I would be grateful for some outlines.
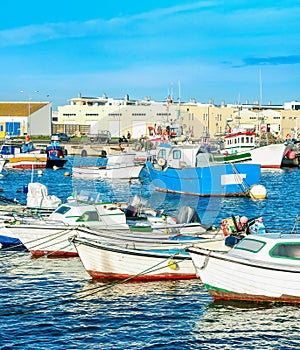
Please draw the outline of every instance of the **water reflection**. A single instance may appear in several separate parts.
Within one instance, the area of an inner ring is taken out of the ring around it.
[[[234,348],[249,349],[293,349],[297,347],[300,337],[296,331],[297,327],[295,321],[300,317],[300,308],[296,306],[276,306],[248,303],[230,303],[211,303],[207,309],[195,323],[194,334],[195,339],[201,343],[204,349],[215,346],[222,345],[222,349],[230,349]]]

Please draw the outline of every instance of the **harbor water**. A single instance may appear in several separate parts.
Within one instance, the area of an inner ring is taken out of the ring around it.
[[[92,281],[78,258],[58,259],[41,258],[32,260],[29,253],[17,253],[1,252],[0,297],[0,331],[0,349],[185,349],[299,349],[300,340],[298,321],[300,317],[300,307],[293,305],[272,305],[236,302],[214,302],[199,280],[134,283],[119,283]],[[26,194],[23,190],[31,180],[47,185],[49,195],[56,195],[64,201],[73,193],[88,190],[100,192],[104,201],[127,201],[135,194],[140,194],[149,199],[155,208],[164,210],[173,216],[180,205],[189,205],[196,208],[204,224],[220,225],[221,220],[232,215],[244,215],[250,218],[262,216],[267,230],[291,232],[296,216],[300,214],[300,168],[290,168],[262,171],[260,183],[267,188],[267,197],[264,201],[247,198],[201,198],[155,192],[145,170],[141,181],[90,181],[76,180],[66,174],[72,172],[71,165],[81,161],[70,156],[66,168],[58,170],[46,169],[40,177],[36,171],[10,171],[0,178],[1,197],[3,201],[26,203]]]

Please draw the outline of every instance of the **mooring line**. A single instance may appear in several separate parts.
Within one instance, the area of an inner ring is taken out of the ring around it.
[[[99,287],[94,287],[87,290],[68,293],[63,295],[55,296],[37,301],[28,302],[20,304],[15,303],[11,306],[9,305],[4,307],[9,308],[23,307],[26,305],[35,305],[60,298],[64,298],[69,297],[73,295],[84,293],[91,291],[91,293],[80,296],[80,295],[72,299],[62,300],[58,302],[53,304],[25,310],[14,311],[9,313],[4,313],[0,314],[0,316],[10,316],[20,314],[25,314],[33,312],[38,312],[47,309],[51,307],[62,305],[76,301],[82,299],[89,297],[99,292],[112,288],[117,285],[125,283],[135,278],[153,271],[156,271],[164,268],[167,266],[157,267],[184,251],[188,248],[186,247],[177,251],[176,253],[172,254],[167,258],[151,267],[146,269],[135,275],[122,280],[117,281],[108,285]],[[185,260],[190,258],[187,257]]]
[[[38,260],[43,258],[47,258],[52,255],[63,249],[64,249],[71,245],[69,242],[67,245],[61,247],[54,251],[47,254],[44,254],[40,256],[33,259],[31,259],[25,262],[11,267],[4,270],[0,270],[0,273],[6,273],[27,265],[30,264],[31,264]],[[57,243],[57,242],[54,244],[58,244],[66,241],[64,241],[64,240]]]

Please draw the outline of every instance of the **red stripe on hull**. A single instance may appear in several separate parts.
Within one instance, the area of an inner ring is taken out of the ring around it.
[[[9,166],[6,168],[21,169],[32,169],[32,165],[20,165],[16,166]],[[41,164],[37,165],[38,164],[33,165],[34,170],[35,169],[40,168],[46,168],[46,162],[45,164]]]
[[[209,290],[209,292],[214,299],[215,300],[221,300],[242,301],[263,302],[269,302],[273,303],[276,302],[283,303],[287,303],[300,304],[300,297],[288,295],[283,295],[280,297],[275,297],[260,295],[255,295],[240,293],[227,292],[223,292],[211,290]]]
[[[30,251],[30,254],[31,252],[33,258],[37,258],[42,256],[49,255],[48,257],[51,258],[63,258],[78,257],[78,253],[76,252],[71,252],[57,251],[53,252],[53,251],[40,250],[36,250],[34,251]]]
[[[273,169],[277,169],[281,168],[281,165],[261,165],[261,169],[262,168],[268,169],[267,168]]]
[[[169,280],[186,280],[195,279],[197,278],[195,274],[171,274],[173,273],[167,274],[147,275],[132,276],[127,274],[107,273],[98,272],[98,271],[87,270],[87,273],[94,279],[119,279],[123,280],[133,278],[129,281],[148,281]]]

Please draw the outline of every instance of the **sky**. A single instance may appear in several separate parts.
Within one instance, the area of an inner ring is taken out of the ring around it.
[[[198,102],[207,103],[212,99],[215,104],[226,103],[252,103],[257,99],[262,104],[277,104],[300,99],[300,1],[254,0],[169,1],[163,0],[156,1],[120,0],[63,1],[53,0],[47,2],[31,0],[23,1],[1,2],[0,23],[0,60],[1,78],[0,101],[52,101],[54,110],[59,106],[68,104],[68,100],[78,96],[98,97],[105,93],[110,97],[121,98],[128,94],[131,99],[142,99],[149,95],[153,100],[164,101],[168,95],[185,102],[193,98]]]

